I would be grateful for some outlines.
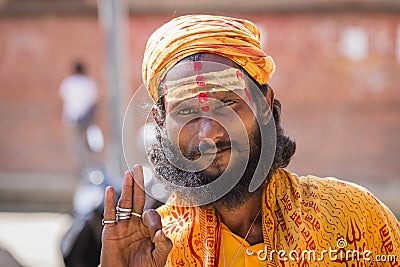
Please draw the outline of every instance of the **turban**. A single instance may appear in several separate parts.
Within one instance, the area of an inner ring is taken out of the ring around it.
[[[159,84],[165,76],[169,69],[182,59],[188,56],[198,53],[206,53],[217,54],[227,58],[238,64],[252,77],[260,84],[266,84],[274,73],[275,69],[275,65],[273,59],[262,50],[260,39],[260,34],[256,26],[251,21],[221,16],[203,15],[188,15],[175,18],[163,25],[152,34],[148,40],[145,51],[142,69],[142,74],[144,83],[152,99],[157,102],[159,98]]]

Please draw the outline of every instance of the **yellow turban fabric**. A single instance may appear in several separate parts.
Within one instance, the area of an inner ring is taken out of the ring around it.
[[[260,84],[266,84],[274,73],[275,69],[275,65],[273,59],[262,50],[259,31],[252,22],[245,20],[221,16],[203,15],[188,15],[175,18],[162,26],[153,33],[148,40],[145,51],[142,69],[143,80],[153,100],[157,103],[159,96],[158,86],[160,82],[165,76],[169,69],[182,59],[193,54],[200,53],[208,53],[217,54],[230,59],[242,67]]]

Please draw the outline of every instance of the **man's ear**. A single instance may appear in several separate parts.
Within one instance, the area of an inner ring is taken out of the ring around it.
[[[165,119],[165,115],[156,104],[154,106],[153,104],[151,111],[152,111],[152,115],[159,128],[160,128],[164,125]]]

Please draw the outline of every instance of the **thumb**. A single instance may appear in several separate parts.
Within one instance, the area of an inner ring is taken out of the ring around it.
[[[154,235],[152,242],[154,243],[155,247],[152,252],[153,259],[156,264],[156,266],[164,266],[166,263],[169,253],[171,250],[173,246],[172,241],[164,234],[162,230],[158,230]]]

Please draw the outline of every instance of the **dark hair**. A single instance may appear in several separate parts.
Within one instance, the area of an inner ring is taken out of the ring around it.
[[[83,63],[79,61],[75,63],[74,66],[74,73],[81,74],[85,74],[85,67]]]
[[[285,135],[283,127],[281,125],[280,112],[281,114],[281,105],[280,101],[275,99],[273,106],[273,115],[275,123],[276,129],[276,135],[277,139],[276,150],[273,163],[273,169],[275,170],[279,168],[285,168],[289,164],[291,159],[295,152],[296,148],[296,142],[288,136]]]

